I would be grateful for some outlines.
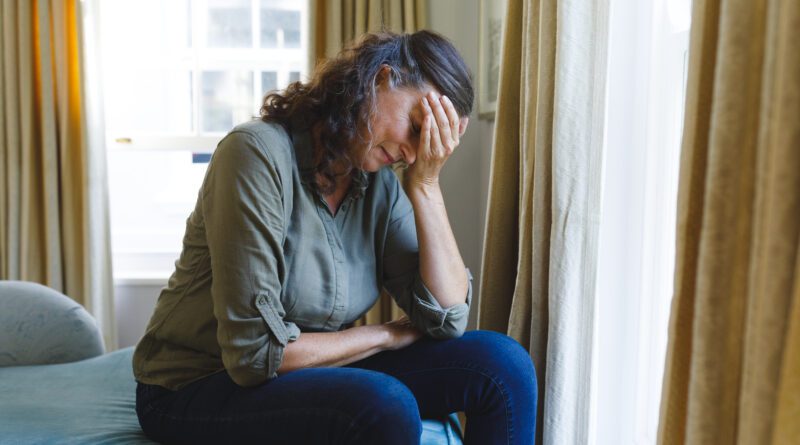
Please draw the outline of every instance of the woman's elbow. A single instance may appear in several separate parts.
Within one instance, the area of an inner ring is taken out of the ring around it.
[[[226,371],[234,383],[241,387],[251,387],[259,385],[272,378],[277,377],[277,373],[282,361],[282,347],[280,351],[269,351],[266,358],[268,363],[264,363],[259,360],[248,360],[241,356],[234,359],[226,359],[223,353],[223,361]]]
[[[443,326],[428,330],[428,335],[435,339],[442,340],[458,338],[462,336],[465,331],[466,323],[462,326],[459,324],[451,324],[445,323]]]
[[[260,370],[247,367],[239,367],[232,369],[227,369],[228,374],[234,383],[241,387],[251,387],[256,386],[268,380],[266,369],[262,368]]]

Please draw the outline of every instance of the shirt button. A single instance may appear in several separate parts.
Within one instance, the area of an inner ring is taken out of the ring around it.
[[[264,305],[265,303],[266,302],[264,297],[263,296],[259,296],[256,301],[257,304],[260,305]]]

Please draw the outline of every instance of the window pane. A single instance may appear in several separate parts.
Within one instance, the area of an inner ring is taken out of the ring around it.
[[[143,58],[153,58],[158,55],[169,55],[175,51],[189,48],[191,32],[191,5],[189,0],[175,0],[171,1],[155,0],[137,0],[135,1],[116,1],[103,3],[100,8],[100,28],[103,37],[100,42],[103,48],[104,58],[117,59],[121,61]]]
[[[301,18],[300,11],[285,10],[275,9],[262,4],[261,11],[261,48],[274,48],[278,47],[291,48],[300,48],[300,30]]]
[[[187,69],[151,68],[113,69],[113,76],[106,76],[106,116],[108,129],[117,136],[121,133],[153,133],[184,134],[192,132],[193,109],[192,104],[192,73]]]
[[[261,75],[262,86],[261,86],[263,94],[273,90],[277,89],[277,72],[271,71],[266,72],[262,72]]]
[[[162,151],[110,150],[108,156],[111,232],[115,260],[123,260],[114,262],[115,274],[129,274],[138,269],[142,272],[157,271],[154,275],[168,273],[181,248],[181,242],[186,220],[194,206],[207,164],[192,162],[192,153],[187,151]],[[135,258],[140,253],[150,253],[149,261],[142,264],[130,264],[125,259]],[[153,264],[153,258],[163,258],[159,264]]]
[[[194,44],[193,39],[193,28],[192,30],[193,23],[192,16],[193,18],[192,2],[187,0],[186,1],[186,18],[187,22],[186,33],[186,37],[187,47],[191,48]]]
[[[203,71],[202,76],[202,97],[201,101],[202,131],[207,132],[227,132],[235,125],[251,119],[254,115],[253,104],[253,73],[249,71]]]
[[[300,80],[300,72],[296,71],[293,71],[289,73],[289,83],[295,82]]]
[[[208,46],[215,48],[240,48],[252,46],[251,12],[249,0],[208,0],[208,31]]]

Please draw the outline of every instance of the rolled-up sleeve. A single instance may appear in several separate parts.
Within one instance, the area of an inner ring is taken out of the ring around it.
[[[472,275],[467,268],[468,286],[465,302],[444,309],[435,297],[425,285],[419,272],[419,251],[413,209],[405,193],[397,185],[393,194],[394,198],[383,252],[383,285],[399,306],[408,316],[412,324],[430,337],[439,339],[460,337],[466,329],[472,297]]]
[[[214,313],[217,323],[217,340],[220,347],[223,364],[233,380],[240,386],[254,386],[276,376],[282,360],[285,346],[299,337],[300,331],[296,324],[284,320],[285,314],[280,298],[285,268],[282,245],[285,234],[284,223],[285,219],[281,188],[281,178],[266,149],[260,147],[254,136],[243,132],[234,132],[225,137],[217,148],[210,162],[202,190],[203,215],[211,263],[212,279],[211,293]]]

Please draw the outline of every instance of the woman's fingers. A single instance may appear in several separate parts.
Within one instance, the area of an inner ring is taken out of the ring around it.
[[[453,144],[454,144],[453,149],[459,144],[459,129],[460,119],[456,111],[454,106],[448,97],[444,96],[439,97],[441,100],[449,120],[450,126],[450,131]]]
[[[422,132],[428,134],[429,144],[429,152],[432,157],[441,157],[444,155],[442,147],[442,142],[440,134],[439,125],[437,121],[435,113],[433,109],[432,103],[429,97],[424,97],[423,99],[426,110],[426,118],[428,121],[428,131]]]
[[[445,153],[440,153],[440,155],[449,155],[454,147],[452,147],[452,141],[450,121],[440,99],[435,92],[432,91],[428,93],[428,101],[431,106],[434,116],[436,120],[439,139],[441,143],[441,150]]]
[[[417,155],[424,159],[435,160],[445,160],[451,155],[459,143],[459,129],[460,119],[451,101],[446,96],[439,96],[431,90],[420,101],[425,116],[420,133],[420,145]]]
[[[430,157],[431,151],[431,130],[432,122],[431,115],[426,111],[421,130],[420,131],[420,146],[418,156]],[[426,103],[423,98],[424,108],[427,107],[427,103]]]
[[[452,128],[453,122],[450,116],[455,115],[453,111],[447,110],[453,106],[449,101],[440,99],[435,93],[432,92],[421,97],[419,103],[424,117],[421,124],[417,157],[406,178],[423,183],[439,180],[438,176],[441,168],[457,144],[457,132],[453,140]],[[460,124],[456,118],[455,125]]]

